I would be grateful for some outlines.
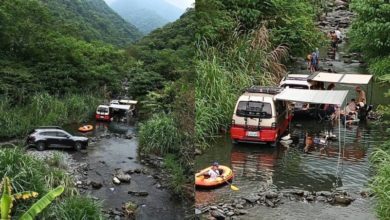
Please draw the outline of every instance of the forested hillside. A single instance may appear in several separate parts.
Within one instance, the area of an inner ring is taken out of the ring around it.
[[[62,29],[62,33],[70,34],[75,37],[82,37],[85,41],[98,40],[118,46],[124,46],[128,45],[141,37],[141,34],[137,28],[132,24],[127,22],[113,11],[103,0],[58,0],[54,1],[50,0],[39,0],[47,6],[52,14],[57,17],[55,22],[55,26]]]
[[[134,25],[145,34],[146,34],[157,28],[161,27],[169,22],[175,21],[177,19],[184,13],[184,11],[169,3],[164,0],[150,0],[146,1],[140,0],[116,0],[110,3],[110,7],[114,10],[126,20]]]

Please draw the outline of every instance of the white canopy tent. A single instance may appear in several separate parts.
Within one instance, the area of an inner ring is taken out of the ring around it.
[[[110,104],[110,105],[109,107],[114,109],[125,110],[127,111],[130,110],[131,105],[114,104]]]
[[[285,88],[281,93],[277,94],[274,98],[277,100],[281,100],[299,102],[307,103],[324,104],[329,104],[342,105],[349,91],[345,90],[309,90],[299,89]]]
[[[346,74],[341,73],[337,73],[317,72],[319,73],[314,73],[310,78],[311,80],[321,82],[337,83],[348,84],[363,85],[367,85],[371,81],[372,75],[364,74],[354,74],[344,73]]]

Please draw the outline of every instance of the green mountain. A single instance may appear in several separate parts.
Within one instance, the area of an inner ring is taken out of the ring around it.
[[[184,13],[184,10],[180,9],[164,0],[114,0],[109,4],[111,8],[115,11],[127,21],[133,24],[140,30],[145,34],[147,34],[153,30],[163,26],[169,22],[175,21],[177,19]]]
[[[102,0],[39,0],[44,4],[45,4],[56,19],[55,24],[66,33],[76,37],[82,37],[85,41],[98,40],[120,46],[126,45],[140,38],[142,34],[138,30],[134,25],[130,24],[118,15]]]
[[[118,48],[129,44],[140,37],[140,33],[116,14],[101,0],[2,0],[0,6],[0,101],[3,96],[21,104],[27,101],[34,93],[47,93],[57,95],[72,93],[98,92],[104,85],[110,91],[114,91],[126,72],[135,65],[135,61],[127,55],[125,51]]]

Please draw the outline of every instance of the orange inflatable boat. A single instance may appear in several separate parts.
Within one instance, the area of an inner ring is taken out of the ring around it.
[[[203,175],[197,176],[200,174],[206,172],[211,169],[211,166],[206,168],[195,174],[195,185],[196,187],[205,188],[211,188],[219,186],[225,184],[227,180],[228,181],[232,180],[233,176],[233,172],[232,171],[229,167],[221,165],[219,165],[218,168],[220,172],[221,176],[216,178],[217,179],[211,180],[208,175]]]
[[[79,130],[81,132],[88,132],[93,130],[93,126],[91,125],[84,125],[86,126],[79,127],[78,131]]]

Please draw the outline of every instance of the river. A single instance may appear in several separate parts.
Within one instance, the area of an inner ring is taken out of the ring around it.
[[[375,200],[371,198],[362,198],[359,193],[367,190],[369,181],[373,174],[372,168],[369,161],[369,156],[376,145],[381,143],[386,134],[381,126],[370,121],[346,127],[342,126],[326,124],[314,120],[294,119],[290,126],[290,133],[294,142],[289,148],[280,144],[274,148],[267,145],[241,144],[233,145],[228,135],[222,135],[213,142],[206,152],[196,158],[195,170],[198,171],[210,165],[215,161],[232,168],[234,175],[233,184],[238,187],[240,191],[233,191],[227,186],[211,190],[196,190],[196,203],[197,207],[209,204],[216,204],[230,201],[234,198],[240,198],[265,189],[269,187],[279,190],[296,189],[306,190],[311,192],[324,191],[344,191],[356,196],[356,200],[350,206],[340,206],[323,203],[313,203],[290,201],[282,204],[276,208],[271,208],[259,205],[249,209],[247,214],[241,219],[363,219],[376,219],[374,210]],[[320,63],[323,69],[338,73],[367,73],[366,69],[357,61],[349,63],[347,59],[359,59],[348,55],[348,44],[345,42],[340,45],[335,57],[327,57],[328,48],[321,48],[322,59]],[[367,94],[368,103],[376,106],[380,104],[390,104],[390,100],[382,95],[388,90],[386,86],[375,82],[363,87]],[[316,136],[329,130],[336,135],[336,140],[329,142],[326,147],[316,146],[307,153],[304,152],[305,135]],[[305,59],[300,59],[288,68],[291,73],[307,73]],[[347,100],[357,97],[353,86],[337,85],[335,89],[349,90]]]
[[[122,211],[122,205],[126,202],[130,201],[140,205],[135,216],[139,220],[168,219],[181,219],[185,214],[182,206],[182,202],[174,198],[169,190],[158,185],[163,185],[155,175],[158,171],[142,164],[137,152],[138,144],[135,128],[124,123],[113,122],[107,123],[101,123],[91,122],[95,127],[95,131],[83,134],[91,138],[99,138],[97,142],[88,147],[86,151],[81,153],[73,153],[73,158],[80,162],[88,164],[87,179],[91,181],[102,183],[103,187],[99,189],[93,189],[89,188],[85,193],[102,201],[105,210],[114,210],[112,217],[119,216]],[[121,169],[125,171],[130,169],[135,170],[137,169],[143,171],[140,173],[133,173],[131,176],[131,184],[123,183],[119,185],[114,184],[112,179],[116,169]],[[141,192],[147,192],[148,196],[136,196],[128,194],[128,191]],[[67,130],[76,130],[77,125],[67,126]],[[133,139],[123,138],[123,135],[133,134]],[[126,219],[123,216],[118,219]]]

